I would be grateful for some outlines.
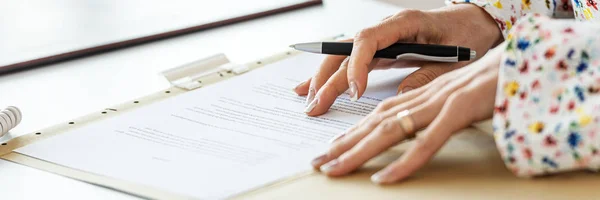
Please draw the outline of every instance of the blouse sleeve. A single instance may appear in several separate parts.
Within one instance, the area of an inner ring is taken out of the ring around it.
[[[511,30],[501,62],[493,123],[496,144],[508,168],[519,176],[529,176],[581,169],[600,170],[600,34],[600,24],[591,22],[579,22],[572,20],[557,20],[536,14],[523,17]]]
[[[503,34],[504,38],[506,38],[508,33],[519,18],[530,13],[536,13],[557,18],[573,17],[573,9],[571,4],[571,0],[552,0],[554,1],[546,0],[493,0],[446,0],[446,4],[471,3],[476,5],[484,9],[495,20]]]

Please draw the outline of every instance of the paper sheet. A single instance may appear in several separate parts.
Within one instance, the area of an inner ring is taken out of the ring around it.
[[[310,169],[309,160],[326,149],[329,140],[349,127],[371,111],[381,99],[395,95],[397,85],[403,77],[415,69],[390,70],[371,73],[367,93],[357,102],[351,102],[347,95],[340,96],[328,114],[318,117],[307,117],[304,113],[305,99],[292,92],[291,88],[312,75],[322,60],[322,55],[302,54],[222,82],[148,105],[133,111],[80,128],[16,150],[17,152],[61,165],[93,173],[141,184],[199,199],[219,199],[228,197]]]

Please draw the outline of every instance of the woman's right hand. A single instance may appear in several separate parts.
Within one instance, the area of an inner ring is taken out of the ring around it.
[[[385,59],[372,59],[375,52],[398,42],[407,42],[429,44],[455,45],[468,47],[477,51],[480,58],[489,49],[499,43],[502,39],[501,33],[494,20],[483,10],[475,5],[467,4],[460,4],[429,11],[405,10],[387,18],[377,25],[362,30],[354,39],[353,53],[349,57],[341,56],[329,56],[324,60],[315,76],[297,86],[294,90],[299,95],[307,95],[307,107],[305,111],[308,115],[313,116],[324,114],[334,102],[336,98],[350,88],[350,97],[354,100],[359,99],[366,89],[368,73],[374,69],[386,69],[394,67],[421,67],[405,78],[398,88],[398,92],[406,92],[411,89],[415,89],[426,84],[444,73],[464,66],[472,62],[443,63],[408,61],[401,61]]]

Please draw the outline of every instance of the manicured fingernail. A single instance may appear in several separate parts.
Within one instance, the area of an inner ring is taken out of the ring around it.
[[[319,156],[311,161],[311,165],[315,167],[320,166],[325,159],[327,158],[327,154],[322,154],[324,155]]]
[[[339,162],[337,159],[335,159],[321,166],[320,169],[321,172],[325,172],[326,173],[334,169],[338,166]]]
[[[358,91],[356,83],[353,81],[351,81],[349,85],[350,89],[350,93],[351,101],[357,101],[358,97]]]
[[[387,183],[390,175],[391,171],[385,169],[376,173],[371,176],[371,181],[378,184]]]
[[[305,113],[309,113],[317,106],[318,102],[318,98],[315,99],[311,101],[313,102],[310,102],[310,103],[306,108],[304,111]]]
[[[310,87],[307,95],[306,103],[304,103],[308,106],[311,102],[313,102],[316,91],[315,90],[313,87]]]
[[[402,89],[402,94],[405,93],[410,92],[408,91],[413,90],[413,88],[409,86],[405,87]]]
[[[329,143],[333,143],[339,139],[345,136],[346,135],[345,132],[340,134],[339,134],[335,136],[331,139],[327,142]]]

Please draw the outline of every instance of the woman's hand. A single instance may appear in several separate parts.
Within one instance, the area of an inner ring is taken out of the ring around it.
[[[492,116],[494,105],[501,49],[497,48],[482,59],[468,66],[443,75],[425,86],[383,101],[374,111],[340,137],[334,141],[332,146],[327,153],[314,159],[312,165],[329,176],[341,176],[353,171],[372,158],[394,145],[415,135],[415,132],[406,132],[412,128],[406,126],[395,116],[400,112],[408,110],[410,114],[408,119],[412,119],[413,130],[425,129],[417,136],[414,145],[396,161],[390,164],[386,168],[372,176],[372,181],[383,184],[396,182],[405,178],[421,167],[443,146],[453,133],[468,126],[474,122],[486,119]]]
[[[298,95],[307,95],[307,108],[306,113],[311,116],[315,116],[325,113],[334,102],[337,97],[349,88],[352,100],[357,100],[364,92],[367,85],[368,72],[373,69],[384,69],[392,67],[421,67],[402,82],[398,90],[406,92],[426,84],[441,74],[463,66],[470,62],[449,63],[413,62],[379,59],[372,60],[375,52],[397,42],[408,42],[434,44],[457,45],[468,47],[475,50],[482,55],[490,48],[494,46],[501,38],[501,32],[492,18],[485,11],[474,5],[464,4],[445,7],[437,10],[427,11],[405,10],[393,16],[388,17],[378,25],[362,30],[354,39],[354,50],[350,57],[340,56],[328,56],[321,65],[315,76],[297,86],[294,90]]]

